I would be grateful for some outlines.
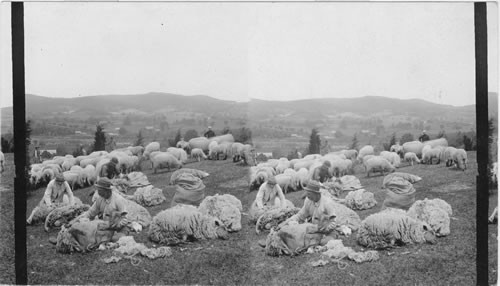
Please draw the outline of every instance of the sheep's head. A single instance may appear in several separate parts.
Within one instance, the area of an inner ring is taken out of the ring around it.
[[[424,236],[425,241],[430,244],[436,244],[437,242],[435,233],[432,229],[427,223],[423,223],[422,225],[422,229]]]
[[[218,238],[225,240],[229,239],[229,234],[223,222],[220,220],[216,218],[214,218],[214,227]]]

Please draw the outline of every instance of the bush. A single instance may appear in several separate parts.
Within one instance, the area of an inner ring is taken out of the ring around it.
[[[413,134],[409,133],[405,133],[401,138],[400,143],[401,145],[407,142],[409,142],[414,141],[414,137]]]
[[[309,143],[308,154],[319,154],[320,152],[320,146],[321,142],[320,137],[316,128],[313,128],[311,132],[310,139]]]

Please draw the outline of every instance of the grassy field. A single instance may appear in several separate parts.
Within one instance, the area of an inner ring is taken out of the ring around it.
[[[28,284],[206,284],[229,285],[240,284],[295,284],[370,285],[473,285],[476,279],[475,200],[476,196],[475,177],[477,172],[475,152],[469,152],[469,169],[463,172],[440,165],[404,166],[397,170],[422,176],[423,180],[414,185],[417,190],[416,199],[442,198],[453,207],[450,236],[439,238],[436,245],[412,245],[381,252],[379,261],[360,264],[347,260],[348,267],[342,270],[333,264],[317,268],[310,267],[310,262],[320,259],[319,254],[306,254],[296,257],[270,257],[265,255],[263,249],[256,244],[259,239],[265,238],[265,234],[257,235],[245,214],[242,218],[243,230],[231,234],[228,241],[219,240],[201,241],[172,248],[173,256],[156,260],[141,258],[141,263],[134,267],[127,259],[114,264],[105,264],[102,259],[112,256],[112,251],[99,251],[88,254],[77,254],[65,255],[56,253],[55,247],[48,242],[48,238],[57,234],[57,229],[47,234],[41,225],[27,227],[28,268]],[[255,198],[256,192],[248,192],[248,168],[234,164],[231,160],[223,161],[206,161],[190,163],[185,166],[206,171],[212,174],[204,180],[207,195],[229,193],[240,199],[246,212]],[[0,254],[4,258],[0,264],[0,283],[14,283],[13,264],[13,177],[14,169],[8,166],[7,171],[2,174]],[[366,178],[360,166],[356,166],[355,172],[365,189],[374,193],[379,204],[373,209],[357,212],[362,219],[371,214],[379,211],[385,196],[381,188],[383,176]],[[165,171],[153,175],[151,170],[144,170],[153,185],[162,189],[168,200],[161,205],[148,208],[152,216],[169,206],[175,190],[168,183],[170,174]],[[497,225],[490,225],[490,273],[489,282],[496,283],[497,259]],[[43,195],[43,188],[28,195],[28,213],[34,208]],[[297,206],[302,206],[303,191],[285,194]],[[90,188],[76,190],[75,195],[90,204]],[[135,240],[151,247],[146,230],[135,236]],[[344,239],[344,245],[353,247],[357,251],[362,249],[355,243],[355,235]],[[497,194],[490,197],[491,210],[496,206]],[[12,157],[7,156],[8,164],[12,166]]]

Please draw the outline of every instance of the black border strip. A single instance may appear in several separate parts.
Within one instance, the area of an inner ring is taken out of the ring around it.
[[[25,177],[26,155],[25,140],[26,129],[25,106],[25,74],[24,51],[24,9],[23,2],[11,2],[11,9],[12,45],[12,68],[13,72],[12,76],[13,84],[13,105],[14,141],[15,151],[14,156],[15,168],[14,193],[15,239],[15,256],[16,284],[27,284],[27,258],[26,235],[26,211],[27,207],[26,200],[26,182]]]
[[[476,93],[476,116],[477,138],[477,157],[478,171],[476,191],[476,242],[477,250],[476,255],[477,285],[488,285],[488,228],[489,186],[487,170],[488,157],[489,153],[488,138],[488,92],[487,37],[487,9],[486,2],[475,2],[474,7],[475,49]]]

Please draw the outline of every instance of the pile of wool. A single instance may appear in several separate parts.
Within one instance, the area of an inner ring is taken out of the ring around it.
[[[209,176],[209,173],[200,170],[194,169],[186,168],[182,168],[173,172],[170,178],[170,184],[173,185],[177,184],[177,183],[180,179],[181,174],[190,174],[200,179],[204,179],[204,178]]]
[[[327,190],[334,196],[339,197],[343,192],[350,191],[354,191],[363,188],[361,184],[359,179],[357,177],[350,175],[345,175],[338,179],[332,181],[328,181],[324,183],[323,182],[323,187]]]
[[[311,263],[312,266],[322,266],[330,262],[334,261],[338,261],[346,257],[358,263],[375,261],[379,259],[379,255],[377,251],[356,252],[356,251],[349,247],[345,247],[342,242],[343,241],[334,239],[329,241],[325,246],[320,246],[312,247],[306,252],[310,253],[321,252],[321,255],[329,258],[331,260],[322,260]]]
[[[149,186],[138,188],[130,198],[134,201],[143,206],[147,206],[147,207],[161,204],[162,203],[167,199],[164,195],[162,190],[158,188],[156,188],[152,185],[149,185]]]
[[[44,222],[49,214],[55,209],[58,208],[68,205],[69,205],[69,201],[68,197],[65,193],[63,197],[63,202],[59,203],[52,203],[51,206],[47,206],[43,201],[40,202],[38,206],[33,209],[31,216],[31,220],[30,224],[32,225],[38,223]],[[82,205],[83,203],[78,197],[74,196],[74,204],[77,205]]]
[[[213,196],[208,196],[199,204],[198,210],[203,214],[212,216],[217,218],[223,222],[229,232],[233,232],[241,230],[241,217],[242,205],[241,201],[232,195],[228,194],[220,195],[216,194]]]
[[[297,213],[301,208],[292,207],[290,208],[273,208],[269,209],[259,216],[257,220],[255,230],[258,235],[263,229],[268,231],[286,220]]]
[[[102,259],[106,263],[110,263],[117,262],[124,258],[131,258],[132,256],[139,255],[152,259],[167,257],[171,256],[172,254],[170,247],[163,246],[158,248],[150,248],[146,247],[143,243],[137,243],[132,236],[123,236],[115,243],[109,243],[107,247],[99,248],[104,249],[115,248],[113,251],[119,255],[117,256],[114,255],[108,258]]]
[[[127,179],[128,185],[130,187],[141,187],[145,186],[150,185],[150,183],[147,177],[144,173],[140,172],[132,172],[128,174],[124,177]]]
[[[325,203],[326,213],[333,214],[336,216],[332,223],[332,229],[337,229],[341,226],[345,226],[349,227],[352,231],[356,231],[361,225],[361,220],[359,216],[356,212],[344,205],[338,202],[330,201],[327,205]]]
[[[289,224],[278,230],[272,229],[271,230],[266,239],[266,244],[265,251],[266,255],[273,256],[289,255],[292,256],[297,255],[305,251],[310,247],[319,245],[324,235],[318,232],[318,227],[316,224],[306,223],[301,224]]]
[[[369,209],[373,207],[377,204],[377,202],[374,197],[374,194],[363,189],[361,189],[354,191],[350,191],[345,198],[344,203],[345,205],[354,210],[362,210]]]
[[[267,205],[262,208],[259,208],[255,202],[251,205],[249,212],[249,221],[253,223],[257,221],[260,216],[269,211],[271,211],[277,209],[281,209],[280,203],[279,202],[279,198],[276,198],[275,203],[274,205]],[[285,209],[295,208],[294,204],[289,200],[285,198]]]
[[[90,205],[86,204],[75,204],[73,205],[66,205],[53,209],[47,216],[45,220],[45,231],[49,231],[51,227],[59,227],[69,222],[90,208]]]

